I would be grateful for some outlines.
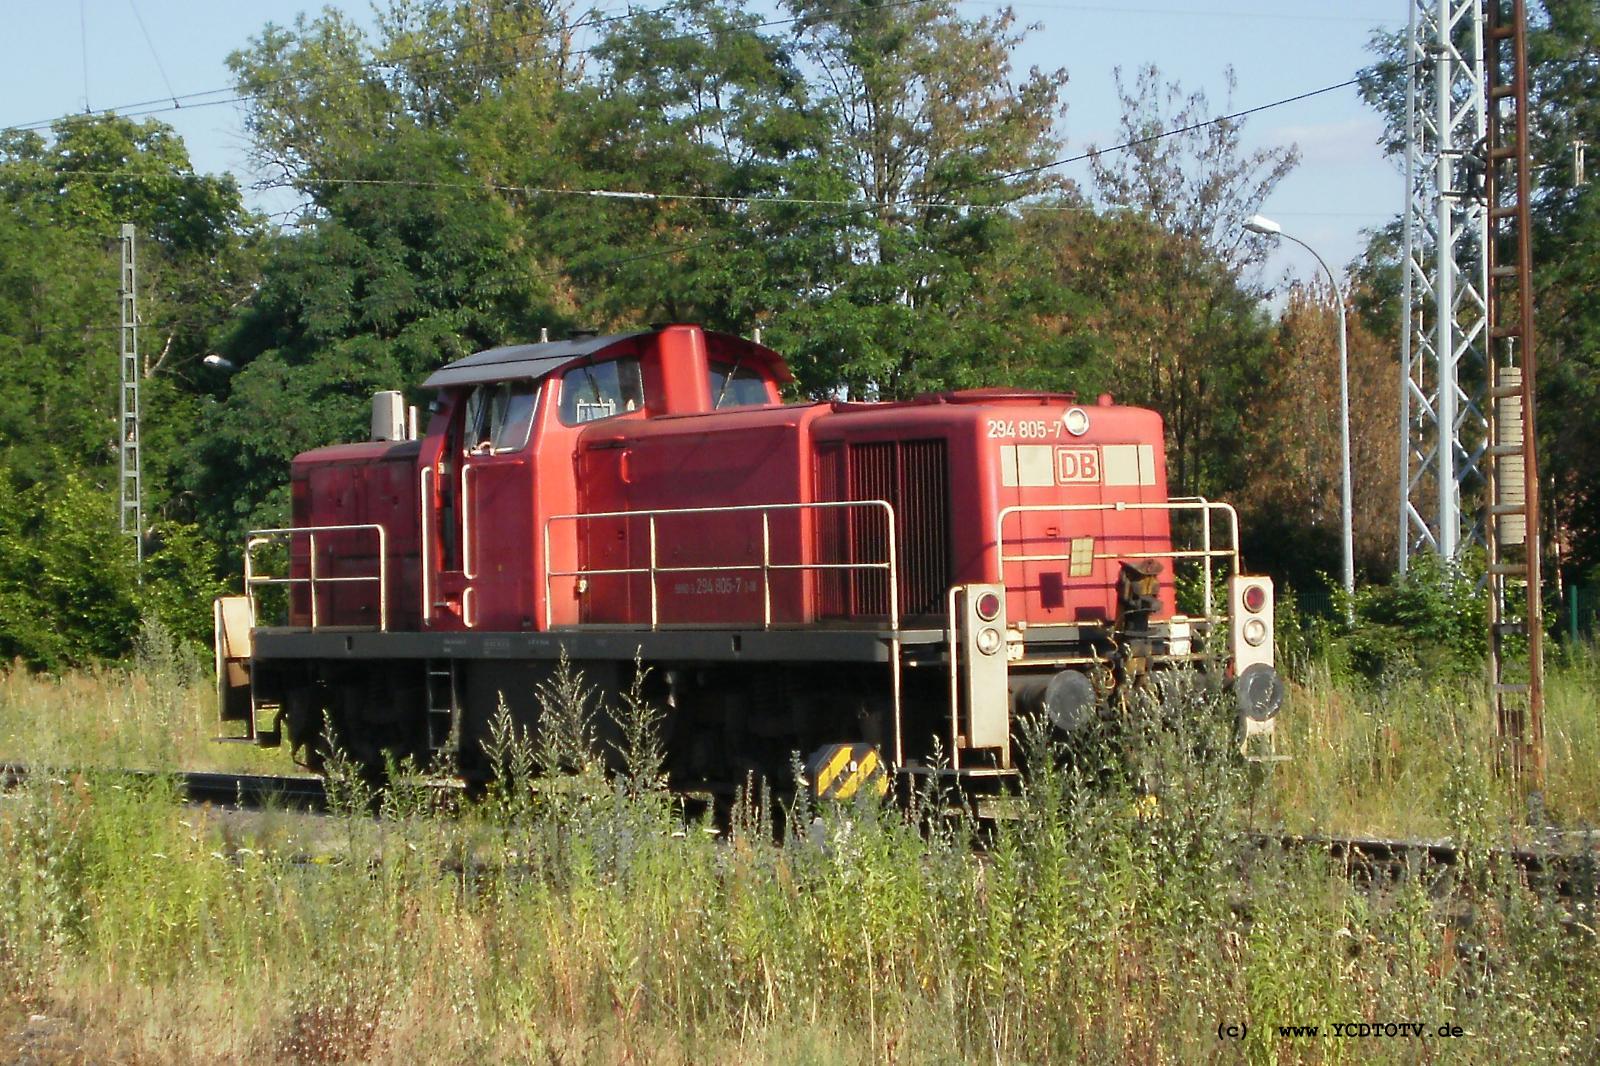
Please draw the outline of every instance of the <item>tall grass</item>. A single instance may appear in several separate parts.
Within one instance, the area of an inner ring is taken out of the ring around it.
[[[1310,810],[1365,815],[1359,782],[1382,782],[1396,806],[1415,796],[1444,826],[1493,836],[1500,814],[1465,725],[1458,748],[1407,761],[1408,744],[1449,723],[1449,704],[1423,701],[1395,718],[1400,753],[1383,742],[1342,755],[1302,752],[1267,775],[1220,755],[1229,742],[1226,713],[1198,691],[1132,708],[1128,739],[1094,752],[1062,753],[1029,729],[1031,776],[1011,818],[980,828],[952,797],[927,788],[905,810],[874,805],[775,808],[753,787],[721,835],[689,821],[659,788],[651,708],[635,700],[620,710],[628,774],[608,779],[594,757],[589,702],[567,703],[552,728],[532,737],[498,721],[490,756],[506,773],[481,805],[444,817],[420,791],[393,792],[375,818],[355,774],[343,771],[326,863],[312,861],[275,826],[179,806],[164,784],[37,777],[0,808],[0,988],[13,1020],[33,1012],[67,1020],[93,1059],[177,1062],[1041,1062],[1594,1061],[1600,972],[1592,915],[1533,894],[1481,852],[1454,884],[1363,892],[1316,855],[1242,851],[1234,836],[1244,812]],[[1283,1037],[1275,1026],[1391,1021],[1460,1026],[1465,1036],[1421,1041]],[[1313,686],[1295,700],[1320,709],[1317,727],[1331,752],[1367,734],[1362,705]],[[62,705],[50,684],[6,678],[7,699],[49,696],[41,711]],[[543,693],[558,704],[585,692],[572,673]],[[123,683],[104,676],[59,683],[95,692]],[[1249,1026],[1242,1040],[1218,1038],[1225,1024]]]
[[[1494,722],[1481,683],[1408,677],[1383,684],[1335,683],[1324,663],[1313,663],[1292,690],[1280,720],[1283,747],[1293,758],[1273,771],[1270,797],[1257,817],[1296,830],[1445,837],[1458,831],[1468,803],[1483,823],[1500,827],[1505,835],[1528,836],[1531,826],[1589,827],[1600,817],[1600,655],[1586,649],[1561,652],[1547,672],[1545,727],[1548,762],[1546,787],[1531,805],[1506,781],[1493,778]]]
[[[0,672],[0,759],[44,766],[90,766],[138,769],[185,769],[288,774],[296,770],[280,752],[265,751],[248,744],[217,744],[212,741],[220,733],[209,663],[202,670],[158,645],[131,666],[111,666],[54,676],[29,672],[20,663]]]

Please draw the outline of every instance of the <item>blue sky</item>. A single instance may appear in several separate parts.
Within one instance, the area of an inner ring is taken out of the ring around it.
[[[1404,0],[1356,0],[1334,5],[1282,0],[1153,0],[1129,5],[1034,2],[1012,5],[1021,23],[1039,25],[1018,54],[1018,67],[1067,68],[1069,110],[1061,129],[1070,153],[1115,142],[1117,115],[1112,72],[1152,63],[1189,90],[1205,88],[1217,113],[1224,102],[1223,68],[1232,65],[1238,80],[1233,109],[1244,109],[1343,81],[1372,60],[1365,46],[1374,27],[1401,28],[1408,10]],[[80,0],[80,4],[12,4],[6,12],[8,32],[0,42],[0,126],[14,126],[85,109],[128,105],[230,86],[224,58],[270,22],[289,23],[308,4],[272,0],[244,3],[219,0]],[[1338,265],[1354,257],[1363,244],[1362,229],[1379,225],[1399,211],[1403,193],[1399,172],[1375,147],[1380,124],[1350,88],[1265,112],[1247,121],[1245,138],[1250,145],[1299,144],[1303,163],[1270,198],[1263,211]],[[234,172],[247,189],[253,179],[238,105],[195,106],[197,100],[158,115],[182,134],[199,170]],[[1299,249],[1287,245],[1269,266],[1270,275],[1312,276],[1316,264]],[[373,11],[367,4],[335,4],[370,26]],[[969,18],[995,9],[995,4],[961,3]],[[285,205],[269,197],[253,196],[253,205],[269,209]],[[1087,164],[1075,164],[1063,172],[1086,181]],[[624,10],[622,0],[602,0],[608,11]]]

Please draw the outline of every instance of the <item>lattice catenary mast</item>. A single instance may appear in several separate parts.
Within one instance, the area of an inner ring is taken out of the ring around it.
[[[137,559],[142,568],[143,525],[142,518],[142,463],[140,449],[139,385],[141,374],[138,355],[135,236],[135,226],[124,223],[121,227],[121,266],[119,290],[121,314],[121,328],[119,446],[119,530],[134,537]]]
[[[1483,379],[1487,276],[1485,209],[1479,192],[1472,187],[1487,132],[1483,63],[1483,13],[1481,0],[1413,0],[1408,21],[1406,60],[1407,77],[1406,206],[1404,221],[1405,270],[1402,294],[1405,326],[1401,338],[1400,479],[1399,565],[1403,574],[1413,553],[1431,550],[1448,559],[1457,558],[1463,538],[1481,540],[1481,527],[1463,519],[1462,488],[1474,489],[1481,480],[1479,466],[1487,430],[1483,409],[1462,384]]]

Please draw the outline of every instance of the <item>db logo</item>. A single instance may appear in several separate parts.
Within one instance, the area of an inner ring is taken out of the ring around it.
[[[1081,483],[1097,483],[1100,479],[1100,461],[1098,449],[1093,447],[1057,447],[1056,453],[1057,481],[1062,484]]]

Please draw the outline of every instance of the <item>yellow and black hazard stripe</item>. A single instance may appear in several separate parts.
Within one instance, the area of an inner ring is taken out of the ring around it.
[[[875,746],[863,743],[842,743],[823,746],[807,762],[807,774],[811,783],[813,796],[819,800],[846,800],[865,790],[882,797],[889,788],[889,774]]]

